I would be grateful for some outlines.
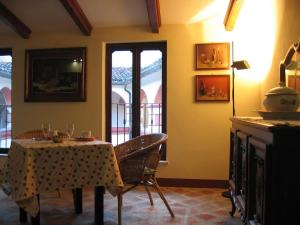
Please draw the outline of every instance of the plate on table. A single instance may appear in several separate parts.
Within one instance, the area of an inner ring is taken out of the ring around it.
[[[264,118],[262,119],[269,120],[300,120],[300,113],[299,111],[291,112],[287,112],[281,111],[283,112],[277,112],[261,111],[257,111],[260,116]]]
[[[93,141],[97,139],[94,137],[75,137],[75,140],[78,141]]]

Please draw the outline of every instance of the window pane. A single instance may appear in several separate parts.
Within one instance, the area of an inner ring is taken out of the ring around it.
[[[10,147],[11,139],[11,113],[12,109],[11,104],[11,88],[12,66],[12,57],[9,55],[0,55],[0,147],[3,148],[8,148]]]
[[[111,119],[112,117],[111,126],[112,136],[112,140],[113,146],[124,142],[128,140],[132,137],[132,74],[132,55],[133,55],[131,51],[115,51],[112,55],[112,104],[111,112],[112,112]]]
[[[152,133],[162,132],[162,52],[158,50],[145,50],[141,52],[141,74],[140,79],[141,79],[140,102],[141,102],[140,109],[140,135]]]

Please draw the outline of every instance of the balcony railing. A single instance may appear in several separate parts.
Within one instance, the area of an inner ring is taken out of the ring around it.
[[[114,145],[122,143],[130,139],[131,138],[132,128],[131,117],[132,119],[131,110],[131,105],[127,103],[120,104],[114,103],[112,105],[112,142]],[[162,130],[162,104],[158,103],[144,103],[140,105],[141,114],[140,115],[140,135],[159,132],[163,131]],[[9,148],[11,141],[11,115],[12,107],[9,105],[0,105],[0,148]]]
[[[112,125],[111,129],[112,133],[112,140],[113,146],[124,142],[128,140],[132,137],[132,125],[131,121],[132,119],[131,108],[131,104],[125,103],[112,103]],[[153,133],[162,132],[162,103],[142,103],[140,106],[140,135]]]
[[[12,109],[11,105],[0,105],[0,148],[8,148],[10,147],[11,139],[11,113]]]

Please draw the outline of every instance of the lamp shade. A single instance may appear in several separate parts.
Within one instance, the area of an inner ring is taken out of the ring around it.
[[[245,60],[240,60],[242,61],[234,61],[231,66],[231,67],[236,69],[239,70],[245,69],[249,69],[250,67],[249,63]]]

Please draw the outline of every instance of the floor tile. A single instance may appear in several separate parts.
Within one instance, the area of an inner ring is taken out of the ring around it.
[[[162,187],[162,189],[175,215],[175,218],[171,218],[170,214],[162,201],[156,192],[151,191],[155,206],[151,206],[146,192],[141,186],[127,193],[123,197],[122,217],[123,225],[241,225],[240,221],[237,216],[233,217],[229,216],[229,212],[231,208],[230,200],[221,196],[223,189],[193,188]],[[73,203],[71,191],[61,191],[61,197],[56,193],[46,193],[41,195],[41,225],[92,225],[94,217],[94,195],[92,187],[83,190],[83,213],[80,215],[75,215],[73,209]],[[0,190],[0,225],[19,225],[19,217],[17,205]],[[105,225],[117,225],[117,199],[106,193],[104,207],[105,205],[104,217]]]

